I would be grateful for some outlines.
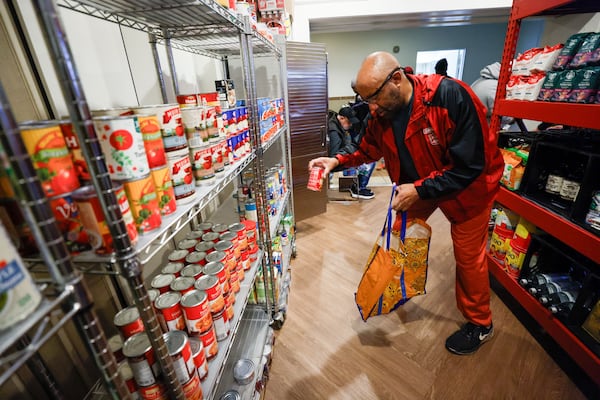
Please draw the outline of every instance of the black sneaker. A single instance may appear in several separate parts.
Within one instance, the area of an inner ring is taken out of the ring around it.
[[[481,345],[493,337],[493,324],[488,328],[468,322],[461,327],[462,328],[447,338],[445,345],[447,350],[455,354],[462,355],[467,355],[476,352]]]
[[[355,187],[351,188],[351,195],[353,198],[366,199],[370,199],[374,198],[375,194],[368,189],[361,189],[357,191]]]

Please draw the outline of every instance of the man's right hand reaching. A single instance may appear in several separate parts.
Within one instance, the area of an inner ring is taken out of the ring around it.
[[[310,160],[308,167],[310,171],[314,167],[320,167],[324,169],[323,175],[325,176],[340,164],[337,158],[325,157],[320,157]]]

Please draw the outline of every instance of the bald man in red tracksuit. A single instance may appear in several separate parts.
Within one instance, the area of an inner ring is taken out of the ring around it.
[[[450,222],[456,265],[456,303],[467,322],[446,340],[446,348],[456,354],[471,354],[493,335],[488,271],[485,256],[490,210],[498,190],[504,163],[498,148],[496,134],[489,132],[485,108],[467,84],[435,74],[427,75],[405,75],[396,62],[383,53],[383,62],[368,65],[369,58],[363,63],[354,88],[369,104],[372,118],[358,150],[352,154],[336,156],[336,160],[324,157],[310,161],[309,166],[321,166],[327,169],[340,165],[351,166],[375,161],[383,157],[391,180],[399,185],[393,205],[396,211],[406,210],[409,218],[421,218],[425,220],[439,207]],[[399,229],[400,220],[396,217],[395,228]]]

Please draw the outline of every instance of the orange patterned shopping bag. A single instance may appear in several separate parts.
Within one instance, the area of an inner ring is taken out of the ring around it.
[[[429,241],[431,236],[431,229],[425,221],[418,219],[407,220],[406,212],[401,214],[402,222],[400,231],[393,231],[391,227],[392,213],[391,204],[395,191],[394,185],[384,226],[370,255],[356,293],[355,298],[361,317],[365,321],[372,316],[389,313],[415,296],[425,294],[425,288],[427,273]]]

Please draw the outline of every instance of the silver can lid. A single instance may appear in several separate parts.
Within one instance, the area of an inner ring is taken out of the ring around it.
[[[161,269],[161,273],[164,274],[174,274],[181,271],[184,267],[184,264],[180,262],[169,262]]]
[[[202,251],[195,251],[188,254],[185,259],[187,263],[195,264],[199,263],[201,261],[206,257],[206,253]]]
[[[188,339],[187,335],[184,331],[177,330],[173,331],[170,331],[162,335],[165,341],[169,355],[176,355],[180,353],[184,348]]]
[[[171,307],[175,305],[179,302],[181,298],[181,294],[178,292],[167,292],[162,294],[156,299],[155,304],[156,308],[161,309],[166,309]]]
[[[204,267],[204,273],[207,275],[217,275],[222,272],[224,268],[224,264],[220,262],[208,262]]]
[[[175,279],[175,275],[173,274],[158,274],[152,279],[151,283],[151,287],[154,288],[160,288],[169,286],[174,279]]]
[[[203,242],[199,242],[195,247],[195,250],[198,251],[203,252],[207,252],[212,249],[214,248],[214,242],[210,241],[201,241]]]
[[[255,365],[253,361],[249,359],[239,359],[234,365],[233,373],[235,381],[242,386],[251,382],[255,372]]]
[[[150,289],[146,292],[148,292],[148,296],[150,300],[150,302],[154,303],[154,302],[159,295],[160,295],[160,291],[156,289]]]
[[[235,390],[230,390],[226,392],[218,399],[221,400],[240,400],[241,398],[240,393]]]
[[[197,225],[197,229],[202,231],[206,231],[211,230],[214,225],[214,223],[209,221],[204,221],[206,222],[202,222]]]
[[[220,236],[221,241],[228,241],[232,242],[236,240],[238,237],[236,233],[234,232],[229,231],[229,232],[222,233]],[[217,244],[220,243],[219,241]]]
[[[187,307],[189,308],[197,306],[207,301],[207,293],[202,290],[193,290],[184,294],[181,299],[180,302],[183,307]]]
[[[180,249],[179,250],[175,250],[170,253],[169,253],[168,257],[169,261],[177,261],[185,258],[189,252],[187,251],[189,250]]]
[[[224,252],[233,248],[233,244],[231,241],[227,240],[221,240],[215,244],[215,249],[218,253],[219,251]]]
[[[196,280],[192,277],[178,277],[171,283],[170,288],[171,290],[176,291],[180,291],[188,289],[194,285]]]
[[[234,223],[230,225],[228,227],[231,232],[237,232],[245,230],[245,225],[244,225],[241,223]]]
[[[198,264],[191,264],[184,267],[181,272],[181,276],[184,277],[191,277],[193,278],[202,273],[202,266]]]
[[[220,234],[225,232],[228,230],[228,226],[224,224],[216,224],[212,227],[212,231]]]
[[[204,233],[204,231],[200,230],[195,230],[187,233],[186,236],[187,239],[191,239],[200,240],[202,236]]]
[[[139,319],[139,313],[138,309],[134,306],[130,306],[121,310],[115,315],[114,320],[114,324],[118,327],[125,326]]]
[[[210,289],[214,287],[218,284],[218,279],[216,276],[210,275],[204,275],[196,280],[195,287],[195,288],[199,290],[203,290]]]
[[[202,240],[205,241],[214,241],[218,239],[219,237],[219,233],[215,232],[208,232],[204,234],[203,233]]]
[[[215,251],[207,255],[206,258],[207,263],[208,262],[223,262],[226,258],[226,253],[221,251]]]
[[[149,338],[145,332],[141,332],[133,335],[126,340],[123,346],[123,354],[127,357],[138,357],[144,354],[151,349],[151,344]]]
[[[178,248],[186,250],[193,248],[198,242],[198,240],[196,239],[184,239],[178,242]]]
[[[192,355],[193,358],[197,357],[200,353],[200,352],[204,351],[204,347],[202,342],[201,339],[192,336],[188,338],[190,344]]]

